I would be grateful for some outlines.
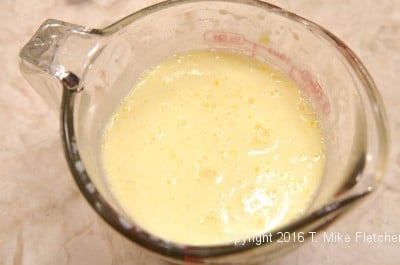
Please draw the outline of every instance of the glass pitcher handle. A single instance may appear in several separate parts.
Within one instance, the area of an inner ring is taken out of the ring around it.
[[[82,87],[82,81],[88,66],[96,55],[99,48],[100,31],[60,21],[49,19],[42,24],[33,36],[23,48],[20,53],[20,70],[25,78],[42,98],[54,109],[58,109],[60,105],[62,92],[63,89],[69,89],[79,91]]]

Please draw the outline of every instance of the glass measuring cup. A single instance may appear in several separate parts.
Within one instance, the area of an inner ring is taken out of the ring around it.
[[[189,0],[164,2],[137,12],[103,29],[92,29],[53,20],[46,21],[21,51],[21,70],[33,87],[55,108],[61,109],[62,135],[66,157],[72,173],[81,191],[92,206],[110,225],[134,242],[170,260],[192,262],[246,264],[279,255],[302,243],[302,234],[306,237],[325,226],[350,209],[376,187],[384,171],[387,155],[387,131],[384,110],[376,88],[367,71],[348,47],[330,33],[315,24],[272,5],[254,0],[228,1]],[[212,48],[233,50],[272,64],[297,82],[320,116],[323,126],[326,145],[326,168],[323,181],[314,202],[302,218],[273,232],[273,239],[280,239],[280,232],[290,232],[291,238],[286,244],[265,241],[260,243],[248,241],[243,243],[200,247],[177,244],[163,240],[143,230],[124,214],[107,189],[100,154],[100,143],[104,126],[121,100],[131,89],[141,72],[169,55],[189,50]]]

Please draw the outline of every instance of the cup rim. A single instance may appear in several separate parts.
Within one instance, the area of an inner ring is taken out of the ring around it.
[[[244,251],[264,246],[270,242],[263,242],[259,244],[246,240],[243,245],[231,243],[216,245],[188,245],[171,242],[160,238],[143,230],[140,226],[129,222],[112,207],[94,187],[81,159],[77,145],[74,123],[74,104],[77,92],[64,87],[61,108],[61,119],[63,147],[70,170],[81,192],[92,207],[106,222],[130,240],[151,251],[171,259],[194,262],[205,259],[240,253]],[[352,67],[367,93],[372,109],[378,132],[378,140],[381,148],[378,157],[376,175],[382,176],[387,165],[389,135],[384,107],[377,88],[365,67],[354,53],[339,39],[327,30],[313,22],[272,4],[258,0],[169,0],[141,9],[102,29],[92,29],[91,32],[102,35],[110,35],[141,18],[158,11],[178,5],[199,2],[224,2],[242,4],[254,6],[285,17],[301,25],[312,29],[316,33],[332,44],[344,57]],[[357,192],[312,212],[293,222],[280,228],[279,231],[294,232],[316,221],[323,219],[320,223],[313,227],[313,231],[317,231],[328,224],[347,211],[355,202],[369,194],[374,188],[370,187],[364,191]],[[271,231],[272,238],[278,238],[277,231]]]

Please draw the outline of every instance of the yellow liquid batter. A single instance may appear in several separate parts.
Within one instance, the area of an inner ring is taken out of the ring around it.
[[[225,243],[249,237],[281,226],[300,216],[307,209],[319,185],[324,170],[324,147],[321,129],[316,115],[295,84],[280,73],[255,59],[236,54],[212,51],[195,51],[167,59],[144,74],[139,82],[115,112],[104,133],[103,160],[111,191],[123,209],[137,223],[152,234],[175,242],[199,245]]]

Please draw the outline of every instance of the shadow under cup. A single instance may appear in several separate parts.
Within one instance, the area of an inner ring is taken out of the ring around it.
[[[291,242],[284,244],[266,242],[259,244],[248,242],[242,245],[229,244],[214,246],[189,246],[176,244],[161,239],[144,231],[126,216],[107,187],[107,182],[102,164],[101,147],[104,129],[114,111],[134,86],[142,72],[173,54],[202,49],[223,49],[250,56],[272,65],[296,82],[319,116],[323,129],[326,152],[325,172],[319,190],[304,217],[276,231],[303,232],[307,236],[309,232],[316,231],[343,213],[372,190],[382,176],[387,157],[387,134],[384,111],[379,95],[367,71],[350,49],[330,33],[313,23],[272,5],[254,0],[228,1],[187,1],[164,2],[137,12],[104,29],[91,30],[63,44],[63,48],[58,53],[59,62],[64,66],[84,54],[88,62],[84,70],[76,70],[82,73],[80,83],[82,90],[78,92],[69,90],[64,87],[62,109],[63,132],[66,154],[71,170],[82,192],[93,207],[112,226],[134,242],[175,262],[196,262],[234,264],[255,262],[279,255],[302,242]],[[273,232],[273,238],[279,236]]]

